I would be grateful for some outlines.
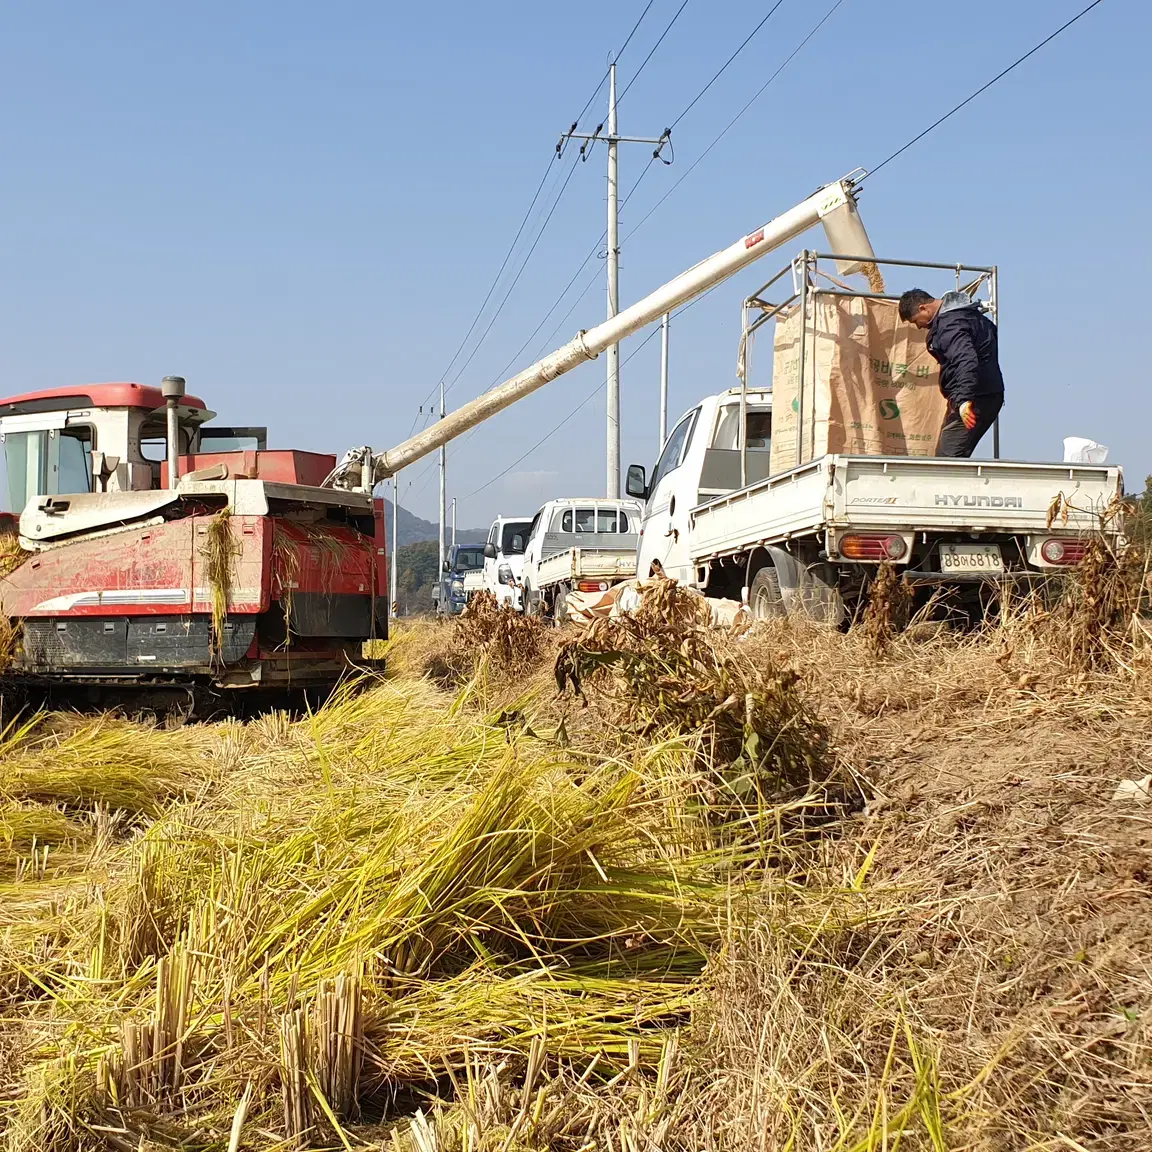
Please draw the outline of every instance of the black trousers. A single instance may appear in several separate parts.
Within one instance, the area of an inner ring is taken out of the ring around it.
[[[1003,393],[995,395],[978,396],[972,401],[977,417],[976,425],[970,430],[966,427],[958,411],[950,405],[937,442],[936,457],[970,458],[980,441],[994,423],[1003,405]]]

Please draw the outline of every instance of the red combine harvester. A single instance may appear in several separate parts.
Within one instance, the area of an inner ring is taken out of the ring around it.
[[[160,388],[125,382],[32,392],[0,401],[0,429],[6,457],[10,506],[18,509],[23,562],[0,581],[3,612],[22,625],[9,673],[18,683],[105,704],[116,697],[170,699],[242,689],[245,700],[290,699],[293,693],[324,693],[354,665],[363,665],[363,641],[387,635],[387,584],[383,505],[370,492],[323,486],[336,464],[335,456],[266,448],[266,429],[214,427],[203,400],[184,394],[183,379],[170,376]]]

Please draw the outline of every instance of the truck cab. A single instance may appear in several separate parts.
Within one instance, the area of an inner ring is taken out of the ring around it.
[[[521,581],[525,550],[532,521],[528,516],[510,517],[496,517],[490,528],[484,550],[483,588],[494,595],[498,604],[520,610],[521,606]]]
[[[762,390],[743,392],[739,387],[705,398],[681,417],[669,435],[649,478],[641,464],[628,467],[626,488],[628,495],[645,502],[637,556],[636,575],[643,580],[654,573],[658,564],[665,575],[686,584],[693,583],[694,571],[690,555],[689,514],[695,506],[769,476],[771,433],[771,392]],[[742,408],[747,463],[742,470],[741,433]]]
[[[481,585],[485,560],[483,544],[460,544],[451,546],[444,563],[444,568],[436,587],[433,591],[434,607],[437,614],[445,616],[458,615],[462,612],[470,597]]]

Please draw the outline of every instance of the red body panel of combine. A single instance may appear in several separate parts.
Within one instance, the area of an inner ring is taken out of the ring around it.
[[[305,485],[319,487],[336,465],[335,455],[288,450],[251,451],[199,453],[180,457],[179,471],[181,475],[218,467],[225,471],[224,479],[262,479],[269,482]],[[161,487],[168,487],[168,467],[166,461],[161,464]]]

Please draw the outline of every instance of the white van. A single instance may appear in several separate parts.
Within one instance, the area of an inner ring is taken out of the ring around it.
[[[525,550],[532,521],[530,517],[498,517],[491,526],[484,549],[483,587],[494,595],[501,606],[507,605],[519,610],[521,606],[521,582]]]

